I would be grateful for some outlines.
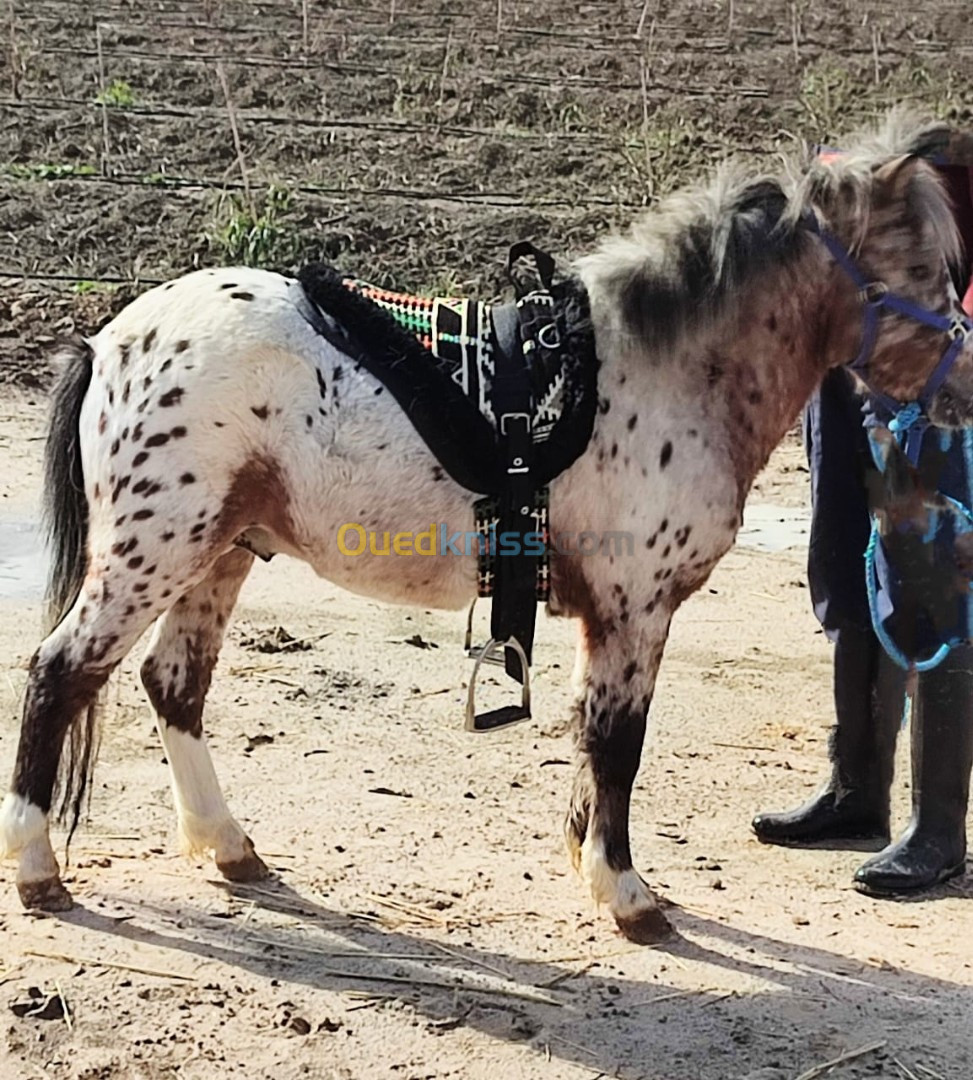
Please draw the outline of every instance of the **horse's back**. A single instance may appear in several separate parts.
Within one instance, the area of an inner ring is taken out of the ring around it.
[[[237,360],[274,348],[304,354],[309,343],[321,340],[310,323],[310,305],[298,281],[270,271],[241,267],[199,270],[154,288],[135,299],[95,337],[92,343],[99,354],[118,350],[122,370],[131,361],[151,355],[151,360],[142,359],[137,366],[149,374],[153,361],[161,366],[170,358],[177,370],[188,372],[214,362],[222,352],[230,351]]]
[[[135,538],[150,567],[160,546],[181,543],[193,559],[218,554],[244,532],[259,553],[285,552],[309,562],[319,574],[362,593],[400,602],[426,592],[430,603],[451,609],[465,604],[474,590],[475,568],[470,559],[452,560],[431,575],[424,559],[400,559],[390,575],[388,560],[366,551],[354,559],[342,554],[335,538],[342,523],[364,523],[376,534],[427,533],[433,521],[468,531],[472,526],[471,497],[446,476],[395,400],[370,373],[318,332],[319,320],[298,281],[260,270],[234,268],[193,273],[141,295],[93,339],[93,378],[82,409],[81,446],[96,551],[126,551]]]

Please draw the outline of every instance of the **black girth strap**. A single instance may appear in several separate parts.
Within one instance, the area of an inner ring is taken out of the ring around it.
[[[536,473],[534,421],[537,403],[532,399],[530,370],[546,372],[560,364],[560,340],[551,288],[554,269],[552,258],[525,242],[511,247],[507,269],[515,288],[516,303],[493,311],[494,331],[498,346],[492,401],[498,425],[498,435],[506,482],[499,498],[497,536],[515,540],[521,553],[496,558],[490,635],[497,641],[518,640],[530,664],[536,618],[537,553],[531,535],[535,530],[534,508],[537,489],[542,486]],[[516,650],[505,648],[505,671],[520,684],[527,678]],[[519,328],[519,335],[514,332],[514,320]]]

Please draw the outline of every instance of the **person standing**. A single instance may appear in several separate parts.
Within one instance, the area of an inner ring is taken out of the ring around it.
[[[804,414],[804,432],[811,472],[813,510],[809,548],[809,585],[815,613],[834,646],[834,699],[836,719],[829,746],[831,776],[815,796],[794,811],[758,814],[751,823],[758,838],[765,843],[802,846],[884,845],[883,849],[857,869],[855,886],[876,896],[918,893],[965,871],[966,821],[973,751],[973,645],[958,644],[937,667],[918,676],[912,716],[912,818],[897,842],[890,843],[890,792],[897,735],[902,720],[906,687],[905,673],[887,656],[872,627],[862,559],[870,534],[868,491],[877,474],[862,419],[863,400],[848,373],[840,369],[830,372]],[[959,482],[967,491],[946,491],[970,503],[968,462],[963,459],[963,433],[958,433],[948,457],[957,458]],[[908,574],[908,559],[896,560],[894,538],[889,560]],[[928,429],[924,443],[936,442],[937,429]]]

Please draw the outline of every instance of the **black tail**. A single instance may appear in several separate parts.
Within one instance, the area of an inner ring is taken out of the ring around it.
[[[66,344],[59,355],[64,367],[54,387],[45,453],[45,482],[43,521],[51,559],[46,592],[46,611],[48,630],[53,630],[71,609],[80,592],[87,570],[87,547],[89,518],[81,456],[79,427],[82,408],[92,377],[93,350],[87,342],[79,338]],[[72,718],[59,772],[60,820],[70,819],[69,844],[79,820],[85,795],[89,791],[98,744],[97,705],[95,700],[82,714]]]
[[[79,594],[86,571],[89,514],[85,491],[79,439],[80,413],[91,381],[93,351],[86,341],[76,339],[65,345],[60,355],[64,367],[54,387],[45,454],[45,485],[43,521],[51,558],[46,596],[48,630],[53,629],[68,612]]]

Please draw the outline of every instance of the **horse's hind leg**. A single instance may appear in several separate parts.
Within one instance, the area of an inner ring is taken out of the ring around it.
[[[605,626],[587,627],[590,665],[578,709],[576,739],[580,760],[566,825],[566,840],[576,867],[581,870],[597,903],[607,903],[623,935],[641,944],[660,940],[670,929],[653,893],[633,868],[629,837],[629,817],[632,786],[638,771],[647,717],[667,629],[667,621],[637,629],[629,624],[620,630]]]
[[[270,872],[254,851],[251,841],[231,815],[224,800],[203,734],[202,716],[205,698],[230,614],[254,557],[244,550],[234,550],[222,556],[204,579],[180,598],[158,622],[141,668],[142,680],[157,715],[157,723],[168,760],[182,846],[189,853],[212,850],[221,873],[231,881],[252,881],[267,877]]]
[[[60,881],[60,870],[49,838],[48,818],[54,796],[63,745],[73,723],[93,726],[96,697],[119,657],[94,655],[87,662],[77,646],[77,619],[67,619],[42,644],[31,660],[13,782],[0,810],[0,848],[4,855],[19,855],[16,884],[24,907],[63,911],[72,905],[71,897]],[[88,732],[88,746],[94,737],[93,730]]]
[[[49,838],[49,819],[65,742],[69,745],[67,769],[62,773],[64,802],[76,825],[96,753],[95,708],[98,691],[164,605],[139,591],[139,581],[116,562],[99,565],[96,572],[88,577],[68,613],[39,647],[31,660],[12,786],[0,809],[0,855],[19,855],[17,886],[23,905],[61,911],[71,906],[71,897],[60,881],[59,868]]]

